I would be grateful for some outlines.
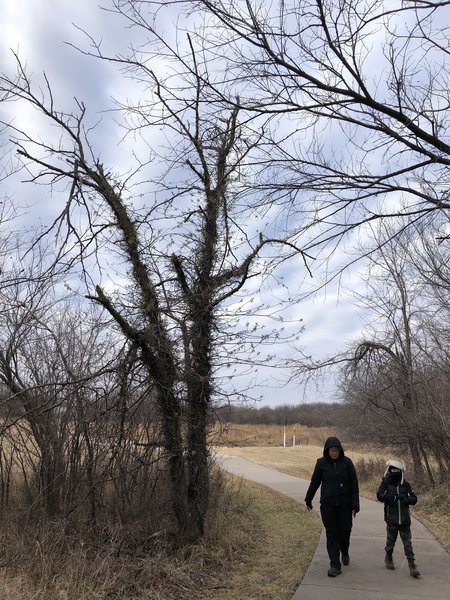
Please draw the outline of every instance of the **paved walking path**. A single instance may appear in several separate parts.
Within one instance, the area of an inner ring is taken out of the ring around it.
[[[420,579],[410,577],[400,538],[398,538],[394,554],[396,570],[390,571],[384,568],[385,525],[383,519],[383,508],[380,502],[361,499],[361,509],[354,521],[350,549],[350,565],[342,568],[342,574],[335,578],[326,577],[329,564],[323,531],[317,548],[310,565],[302,581],[291,600],[413,600],[424,598],[431,600],[450,600],[450,557],[429,531],[414,518],[412,524],[413,545],[418,567],[422,575]],[[243,458],[218,455],[217,459],[223,468],[234,474],[265,485],[298,501],[303,502],[309,482],[256,464]],[[320,489],[313,501],[314,508],[318,510]]]

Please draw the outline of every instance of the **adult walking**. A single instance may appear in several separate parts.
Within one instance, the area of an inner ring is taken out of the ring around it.
[[[313,507],[312,502],[317,490],[321,485],[320,504],[321,518],[326,531],[326,537],[327,549],[330,561],[328,576],[335,577],[341,573],[341,555],[343,565],[349,565],[350,561],[349,553],[350,537],[352,526],[352,519],[359,511],[359,487],[356,471],[353,463],[350,458],[346,457],[341,443],[337,437],[328,437],[324,444],[323,457],[318,458],[305,499],[306,506],[310,511]]]

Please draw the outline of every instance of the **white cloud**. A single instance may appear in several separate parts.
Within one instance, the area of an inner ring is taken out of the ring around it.
[[[16,0],[4,3],[0,32],[0,70],[12,72],[13,64],[9,49],[17,50],[37,79],[44,85],[42,73],[45,69],[53,88],[55,105],[75,108],[75,97],[86,103],[88,110],[87,124],[93,125],[105,109],[109,108],[112,95],[122,99],[135,97],[132,83],[122,78],[117,68],[107,63],[84,56],[65,42],[69,42],[85,48],[88,41],[73,24],[103,39],[106,52],[119,53],[127,48],[130,35],[140,35],[124,28],[120,19],[102,10],[92,0],[78,0],[74,2],[62,2],[58,0]],[[318,358],[335,353],[344,347],[360,330],[361,318],[352,301],[341,293],[338,282],[326,288],[323,294],[291,305],[286,301],[283,326],[290,330],[299,329],[301,319],[306,329],[299,342],[306,353]],[[107,164],[122,173],[129,168],[130,150],[139,151],[139,143],[130,140],[118,146],[123,131],[117,127],[112,114],[103,114],[103,121],[93,135],[94,146]],[[295,382],[280,390],[280,382],[285,380],[289,373],[261,368],[261,376],[270,383],[262,387],[263,403],[272,405],[298,403],[303,397]],[[292,262],[285,271],[283,284],[265,291],[273,298],[286,298],[289,292],[294,299],[304,293],[308,275],[300,259]],[[31,193],[28,187],[30,211],[27,220],[48,222],[59,209],[56,191],[54,198],[49,197],[48,190],[38,189]],[[39,136],[46,126],[29,107],[15,104],[1,107],[5,120],[13,116],[18,126]],[[253,223],[255,235],[261,228],[264,235],[270,235],[273,214],[268,210],[261,218],[262,225],[254,218]],[[332,379],[325,384],[326,396],[311,390],[308,400],[333,399],[334,389]],[[290,356],[293,351],[290,347],[276,350],[280,356]],[[166,24],[166,30],[176,32],[172,24]],[[357,279],[352,271],[353,285],[357,285]],[[255,389],[255,395],[259,395],[259,390]]]

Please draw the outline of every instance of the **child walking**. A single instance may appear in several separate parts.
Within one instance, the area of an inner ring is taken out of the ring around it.
[[[395,569],[393,561],[393,551],[399,533],[403,544],[405,555],[408,561],[410,575],[415,578],[421,577],[415,562],[415,558],[412,545],[411,522],[409,506],[417,504],[417,496],[413,491],[409,482],[404,479],[405,465],[399,460],[392,459],[386,462],[386,470],[380,486],[377,492],[377,499],[384,503],[384,518],[386,523],[387,535],[385,561],[386,568],[391,570]]]

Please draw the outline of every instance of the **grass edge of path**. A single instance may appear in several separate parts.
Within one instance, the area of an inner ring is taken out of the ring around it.
[[[303,505],[263,485],[233,476],[229,476],[233,486],[239,486],[240,499],[245,511],[244,517],[251,531],[251,537],[242,552],[236,555],[232,569],[218,575],[215,589],[209,589],[206,597],[210,600],[233,600],[244,597],[248,600],[289,600],[300,583],[312,559],[320,537],[321,523],[318,515],[308,512]]]

